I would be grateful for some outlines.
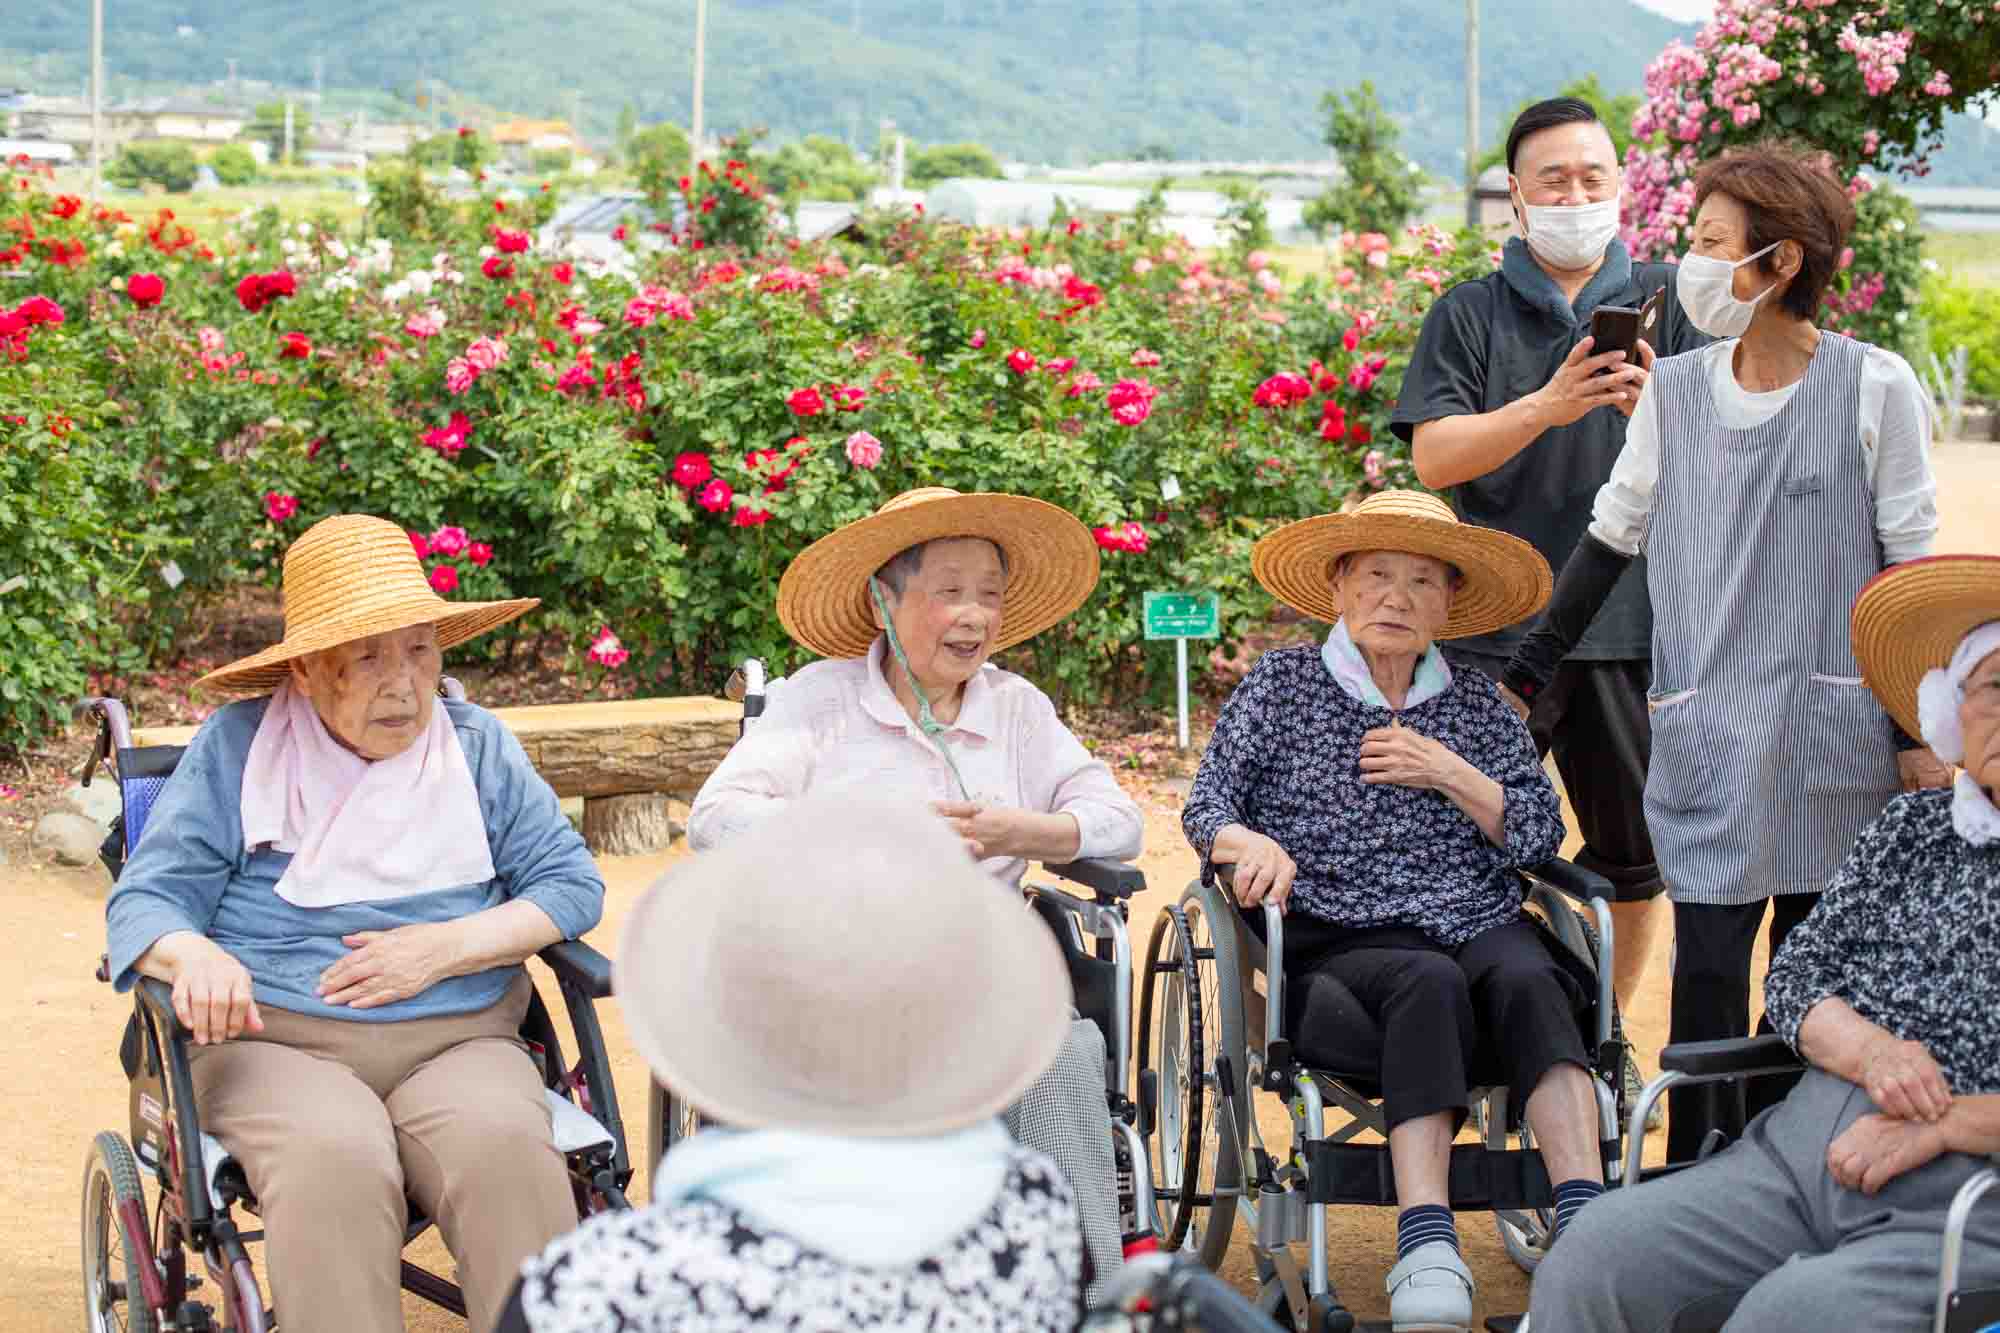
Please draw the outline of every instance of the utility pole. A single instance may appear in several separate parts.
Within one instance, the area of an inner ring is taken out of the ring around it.
[[[1480,202],[1478,196],[1479,88],[1479,0],[1466,0],[1465,34],[1466,46],[1466,102],[1465,157],[1466,226],[1476,229],[1480,224]]]
[[[704,97],[705,35],[706,30],[707,0],[696,0],[696,13],[691,126],[691,174],[697,169],[701,158],[704,129],[703,101]]]
[[[100,195],[102,164],[102,102],[104,77],[102,37],[103,33],[103,0],[92,0],[91,59],[91,198],[94,204]]]
[[[287,166],[292,165],[294,138],[294,103],[288,98],[284,105],[283,144],[282,163]]]

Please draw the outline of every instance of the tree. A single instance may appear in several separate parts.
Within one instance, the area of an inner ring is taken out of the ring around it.
[[[615,134],[615,144],[617,152],[621,155],[629,154],[631,150],[631,142],[638,129],[636,111],[632,103],[628,101],[622,105],[617,122]]]
[[[1591,105],[1610,134],[1618,161],[1624,160],[1632,141],[1631,125],[1642,103],[1636,94],[1610,95],[1602,87],[1595,73],[1583,79],[1572,82],[1560,89],[1559,96],[1579,99]],[[1496,165],[1505,165],[1504,135],[1477,160],[1477,169],[1482,172]],[[1507,116],[1504,125],[1509,126],[1533,103],[1525,100]]]
[[[679,195],[678,181],[689,172],[690,144],[686,133],[672,123],[660,123],[635,131],[628,141],[627,150],[629,168],[655,211],[669,217],[673,199]]]
[[[1397,148],[1401,131],[1383,110],[1371,81],[1365,81],[1345,95],[1331,90],[1322,97],[1321,108],[1327,117],[1324,142],[1334,149],[1345,177],[1306,205],[1303,220],[1308,227],[1322,234],[1331,230],[1391,233],[1399,231],[1417,211],[1422,174]]]
[[[286,104],[282,102],[268,102],[256,106],[244,134],[246,138],[261,140],[269,147],[271,162],[281,162],[286,148]],[[308,104],[294,103],[292,113],[292,142],[294,149],[305,142],[312,122]]]
[[[228,143],[219,146],[210,154],[208,162],[220,183],[226,186],[239,186],[254,183],[258,173],[257,163],[251,151],[241,143]]]
[[[808,135],[804,139],[781,146],[775,153],[759,156],[754,163],[758,174],[770,191],[791,200],[804,197],[832,201],[864,201],[876,182],[875,173],[842,142],[822,135]]]
[[[171,192],[186,192],[192,188],[198,172],[198,162],[192,149],[184,144],[159,141],[136,141],[127,144],[107,169],[107,175],[113,183],[128,188],[137,188],[144,183],[156,183]]]
[[[960,143],[919,148],[908,152],[906,182],[911,188],[921,189],[943,180],[954,178],[1001,178],[1003,174],[1000,162],[991,150],[979,143]]]
[[[1632,120],[1633,144],[1625,157],[1627,247],[1640,259],[1677,253],[1685,244],[1692,222],[1697,165],[1730,148],[1776,134],[1803,141],[1823,152],[1854,194],[1865,194],[1873,184],[1859,173],[1869,166],[1923,175],[1949,113],[1964,109],[2000,81],[2000,24],[1985,6],[1917,0],[1835,0],[1796,11],[1781,0],[1722,0],[1692,47],[1673,40],[1646,71],[1646,99]],[[1884,346],[1914,350],[1920,236],[1906,207],[1889,196],[1861,200],[1851,262],[1827,297],[1827,324]]]
[[[531,162],[533,170],[540,175],[560,176],[569,173],[574,161],[574,152],[568,148],[534,150]]]

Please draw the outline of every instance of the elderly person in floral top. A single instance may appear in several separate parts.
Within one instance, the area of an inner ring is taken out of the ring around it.
[[[1602,1188],[1595,1106],[1581,1024],[1589,991],[1523,910],[1519,870],[1554,856],[1564,835],[1559,802],[1526,728],[1483,674],[1452,671],[1434,641],[1515,623],[1545,602],[1551,580],[1545,561],[1524,541],[1464,524],[1435,496],[1391,489],[1370,497],[1353,512],[1294,522],[1258,543],[1253,568],[1273,596],[1335,626],[1324,645],[1267,652],[1226,704],[1184,810],[1184,830],[1205,866],[1232,865],[1234,891],[1253,929],[1262,930],[1261,903],[1278,902],[1288,913],[1285,966],[1292,977],[1324,969],[1345,985],[1383,1028],[1380,1083],[1399,1205],[1398,1261],[1387,1279],[1395,1327],[1463,1328],[1471,1318],[1473,1280],[1461,1256],[1446,1183],[1450,1145],[1469,1098],[1476,1051],[1489,1052],[1524,1105],[1556,1192],[1558,1231]]]
[[[1944,1222],[1954,1194],[2000,1147],[2000,717],[2000,558],[1951,555],[1906,562],[1876,576],[1857,596],[1851,620],[1854,655],[1884,708],[1946,763],[1963,765],[1953,786],[1899,795],[1864,832],[1812,911],[1790,934],[1770,967],[1764,994],[1770,1022],[1810,1067],[1785,1100],[1752,1122],[1738,1143],[1685,1171],[1619,1192],[1596,1207],[1536,1273],[1532,1317],[1535,1331],[1669,1329],[1697,1316],[1701,1327],[1901,1329],[1930,1325]],[[2000,1219],[1991,1208],[1972,1214],[1962,1258],[1961,1287],[2000,1283]]]
[[[1086,599],[1098,580],[1097,548],[1084,525],[1061,508],[1027,497],[927,488],[896,496],[877,512],[825,536],[793,560],[779,585],[779,618],[796,640],[823,655],[772,691],[767,710],[704,784],[689,815],[689,840],[698,852],[759,835],[807,796],[910,794],[946,821],[993,880],[1017,886],[1030,860],[1060,863],[1085,857],[1130,858],[1140,849],[1143,821],[1135,804],[1060,720],[1050,700],[1028,680],[989,665],[988,657],[1063,620]],[[1021,1143],[1049,1155],[1069,1178],[1081,1214],[1094,1295],[1123,1260],[1102,1034],[1089,1019],[1076,1019],[1056,1061],[1002,1117]]]

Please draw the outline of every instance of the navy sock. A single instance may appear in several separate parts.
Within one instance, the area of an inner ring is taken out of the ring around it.
[[[1590,1201],[1604,1193],[1604,1187],[1600,1182],[1579,1178],[1557,1184],[1553,1188],[1555,1203],[1554,1235],[1559,1236],[1566,1229],[1580,1210]]]
[[[1435,1241],[1448,1242],[1456,1253],[1459,1249],[1459,1239],[1452,1210],[1442,1205],[1422,1205],[1400,1210],[1397,1225],[1397,1258],[1401,1259],[1418,1246]]]

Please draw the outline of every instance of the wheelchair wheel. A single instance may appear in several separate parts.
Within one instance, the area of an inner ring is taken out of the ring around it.
[[[649,1091],[649,1113],[650,1163],[656,1170],[660,1160],[675,1144],[694,1135],[706,1123],[693,1106],[671,1089],[665,1087],[656,1080],[651,1083]]]
[[[151,1259],[148,1253],[134,1253],[118,1217],[125,1205],[135,1205],[140,1218],[145,1218],[145,1196],[138,1163],[122,1135],[108,1130],[96,1136],[87,1157],[83,1181],[81,1249],[87,1331],[91,1333],[157,1333],[159,1325],[143,1294],[142,1272]]]
[[[1229,1037],[1233,1031],[1240,1043],[1241,1019],[1236,995],[1225,993],[1224,972],[1202,903],[1189,896],[1160,914],[1151,937],[1138,1026],[1140,1077],[1155,1105],[1151,1116],[1156,1192],[1163,1206],[1163,1243],[1167,1249],[1189,1248],[1211,1269],[1219,1267],[1230,1245],[1240,1181],[1238,1146],[1222,1142],[1231,1120],[1217,1072],[1217,1057],[1237,1048]]]

